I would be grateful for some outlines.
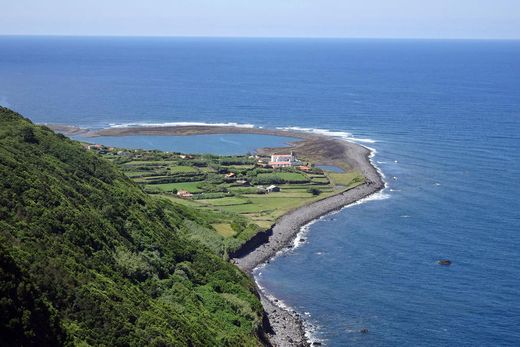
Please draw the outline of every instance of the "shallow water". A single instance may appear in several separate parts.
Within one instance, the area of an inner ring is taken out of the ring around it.
[[[324,165],[318,165],[317,167],[323,170],[328,171],[334,172],[337,173],[341,173],[345,171],[343,169],[336,166]]]
[[[357,138],[378,151],[374,159],[385,173],[389,184],[385,199],[354,206],[312,224],[304,244],[261,270],[260,283],[302,313],[307,312],[311,323],[318,327],[314,334],[332,346],[354,345],[369,346],[517,346],[520,342],[520,184],[520,42],[508,41],[291,40],[54,38],[1,38],[0,45],[0,103],[14,108],[37,122],[55,122],[86,126],[104,126],[113,123],[210,122],[237,122],[269,127],[294,127],[328,129],[338,135]],[[444,268],[435,263],[440,258],[452,259],[454,265]],[[357,332],[364,327],[369,329],[368,335]]]
[[[89,137],[73,136],[74,139],[90,143],[97,143],[109,146],[134,149],[160,150],[165,151],[196,154],[202,154],[209,153],[221,155],[237,155],[249,153],[254,153],[256,149],[263,147],[282,147],[297,139],[289,137],[267,135],[249,134],[213,134],[209,135],[171,136],[115,136]]]

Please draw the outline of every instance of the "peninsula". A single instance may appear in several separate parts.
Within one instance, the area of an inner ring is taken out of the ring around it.
[[[384,182],[380,174],[370,160],[372,153],[367,147],[335,137],[299,131],[229,126],[201,126],[147,126],[112,128],[97,130],[88,130],[70,127],[56,126],[55,130],[70,134],[88,136],[95,142],[95,137],[106,136],[133,136],[137,135],[166,136],[182,136],[212,134],[253,134],[283,136],[298,139],[284,148],[259,148],[255,159],[275,153],[288,152],[296,152],[300,161],[313,167],[328,166],[339,168],[343,171],[343,175],[327,171],[324,176],[331,189],[323,189],[325,182],[321,182],[322,194],[308,199],[298,199],[300,203],[294,204],[288,203],[281,208],[282,214],[275,214],[269,219],[254,218],[254,213],[245,213],[261,229],[255,229],[229,251],[230,260],[251,277],[253,269],[267,261],[279,251],[290,246],[291,242],[303,226],[316,219],[375,193],[384,188]],[[283,310],[259,290],[261,301],[269,321],[267,333],[272,344],[278,346],[300,346],[308,343],[301,320],[296,313]],[[224,233],[231,228],[224,227],[228,223],[217,223],[213,225]],[[170,200],[185,204],[186,199],[180,200],[178,196]],[[231,163],[232,170],[237,171],[237,163]],[[320,182],[318,174],[310,178]],[[225,212],[225,204],[216,204]],[[223,174],[235,173],[230,170],[224,170]],[[182,170],[188,170],[185,162]],[[215,204],[208,203],[212,208]],[[243,165],[252,163],[238,163]],[[191,196],[192,192],[186,191]]]

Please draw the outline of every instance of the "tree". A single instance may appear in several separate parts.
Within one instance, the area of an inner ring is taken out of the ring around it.
[[[28,126],[21,128],[21,134],[24,141],[25,142],[33,144],[37,144],[38,142],[38,140],[32,128]]]

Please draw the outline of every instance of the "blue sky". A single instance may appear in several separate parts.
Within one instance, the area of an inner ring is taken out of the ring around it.
[[[341,37],[364,38],[370,37],[383,38],[463,38],[520,39],[520,0],[289,0],[140,0],[0,0],[1,17],[0,24],[0,34],[108,35],[153,36],[229,36],[252,37]]]

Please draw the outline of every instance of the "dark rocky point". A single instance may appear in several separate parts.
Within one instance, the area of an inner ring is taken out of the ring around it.
[[[450,260],[446,259],[442,259],[438,261],[438,263],[439,265],[448,266],[452,264],[452,262]]]

